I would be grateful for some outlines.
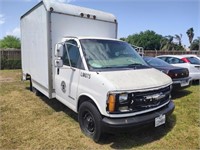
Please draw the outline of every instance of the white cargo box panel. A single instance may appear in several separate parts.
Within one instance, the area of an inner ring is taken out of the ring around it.
[[[49,49],[48,44],[48,35],[47,37],[48,31],[47,12],[44,7],[45,6],[41,5],[36,7],[36,8],[21,19],[21,40],[22,44],[21,48],[22,52],[22,70],[24,74],[28,74],[31,75],[31,78],[34,86],[47,96],[49,96],[49,75],[48,60],[49,62],[48,53]]]
[[[56,43],[61,42],[62,38],[68,36],[79,37],[77,36],[86,37],[96,37],[113,38],[117,38],[117,22],[115,16],[109,13],[104,12],[72,5],[60,3],[52,2],[47,1],[49,0],[44,0],[30,10],[21,17],[21,29],[22,51],[22,67],[23,73],[31,75],[33,81],[33,85],[49,98],[54,98],[54,74],[55,70],[54,65],[54,48]]]

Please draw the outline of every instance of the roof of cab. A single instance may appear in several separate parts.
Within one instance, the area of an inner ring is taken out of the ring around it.
[[[64,14],[75,16],[88,17],[87,15],[94,19],[107,21],[110,22],[116,22],[116,18],[113,14],[97,10],[86,8],[69,4],[62,3],[60,2],[56,2],[49,0],[43,0],[35,6],[22,16],[21,19],[39,6],[43,4],[45,7],[47,11],[52,12]]]
[[[89,40],[92,39],[92,40],[112,40],[112,41],[122,41],[120,39],[115,39],[115,38],[105,38],[105,37],[84,37],[84,36],[66,36],[66,37],[63,37],[63,39],[71,39],[72,38],[73,39],[83,40],[86,39],[86,40],[88,39]],[[123,42],[123,41],[122,42]]]

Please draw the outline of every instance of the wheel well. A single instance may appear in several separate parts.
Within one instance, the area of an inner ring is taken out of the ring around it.
[[[77,113],[79,110],[79,108],[82,103],[86,101],[90,102],[91,103],[96,107],[99,112],[100,112],[96,104],[95,103],[90,97],[83,95],[84,96],[80,96],[78,102]]]

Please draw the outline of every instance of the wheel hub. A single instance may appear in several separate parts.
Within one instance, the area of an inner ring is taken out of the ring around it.
[[[83,123],[88,132],[93,133],[94,133],[95,127],[94,120],[92,116],[88,111],[84,116],[84,122]]]

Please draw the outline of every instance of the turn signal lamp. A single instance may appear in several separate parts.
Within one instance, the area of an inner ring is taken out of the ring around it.
[[[109,112],[114,112],[115,110],[115,105],[116,101],[115,100],[115,96],[113,95],[109,95],[108,102],[108,108]]]

